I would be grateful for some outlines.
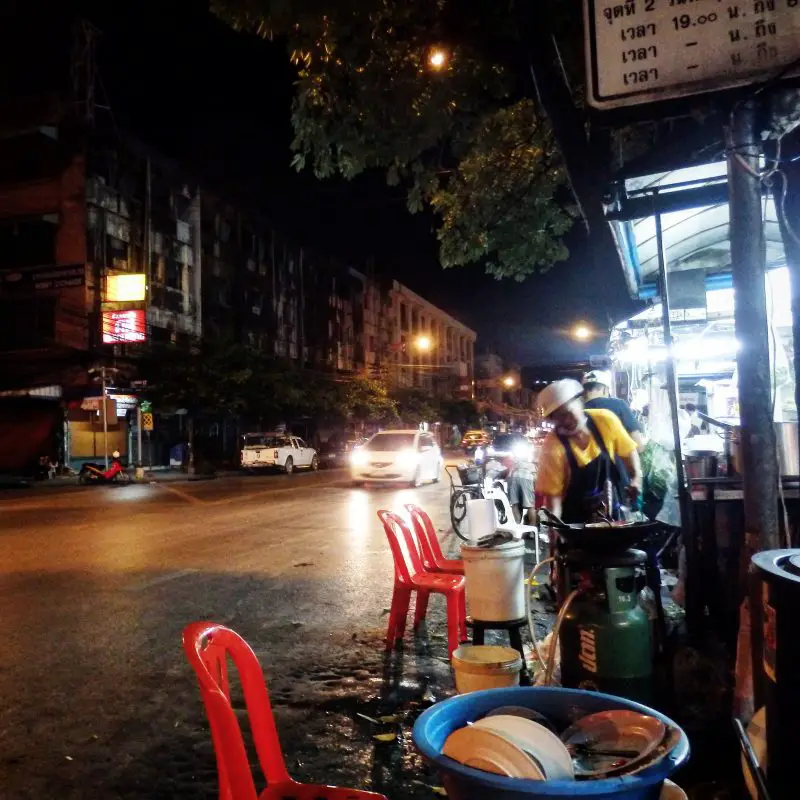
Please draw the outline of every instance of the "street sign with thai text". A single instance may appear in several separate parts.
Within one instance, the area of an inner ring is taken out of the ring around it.
[[[593,107],[603,110],[742,86],[777,75],[800,58],[800,0],[584,0],[588,100]]]

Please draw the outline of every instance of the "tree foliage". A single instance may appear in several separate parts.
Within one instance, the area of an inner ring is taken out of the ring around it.
[[[191,419],[241,415],[271,426],[281,421],[310,417],[325,423],[341,424],[349,420],[389,424],[397,420],[396,405],[381,382],[365,376],[356,375],[343,377],[335,374],[303,369],[290,362],[278,359],[245,345],[216,341],[198,341],[187,350],[170,346],[153,348],[143,362],[142,373],[150,386],[148,394],[159,410],[170,411],[185,409]]]
[[[143,361],[141,369],[149,384],[149,399],[153,400],[161,410],[185,409],[192,418],[208,414],[232,415],[243,412],[247,405],[248,387],[252,385],[256,377],[255,363],[247,349],[235,344],[223,343],[195,342],[190,348],[185,349],[172,346],[154,347]]]
[[[415,213],[427,205],[439,216],[440,261],[445,268],[479,262],[494,276],[522,279],[536,270],[545,270],[568,255],[562,239],[574,216],[565,187],[566,176],[549,124],[531,98],[533,87],[525,61],[519,63],[528,11],[512,1],[503,6],[486,0],[348,0],[334,4],[311,0],[215,0],[214,9],[235,26],[269,38],[282,37],[299,72],[292,112],[294,165],[309,168],[320,178],[339,175],[350,179],[368,169],[384,169],[390,184],[403,183],[408,189],[408,208]],[[439,46],[446,61],[439,70],[431,68],[428,55]]]

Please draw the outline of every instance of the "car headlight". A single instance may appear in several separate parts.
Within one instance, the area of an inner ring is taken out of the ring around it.
[[[350,459],[352,466],[363,466],[367,464],[368,458],[366,453],[362,451],[358,450],[354,450],[351,454]]]
[[[397,465],[401,467],[413,467],[417,465],[419,460],[419,456],[418,453],[412,450],[405,450],[398,453],[395,460]]]
[[[525,444],[519,443],[514,445],[512,449],[512,453],[516,459],[525,459],[530,460],[531,454],[531,448]]]

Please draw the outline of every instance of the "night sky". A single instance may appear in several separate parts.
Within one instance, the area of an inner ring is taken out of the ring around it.
[[[479,331],[478,352],[490,349],[521,365],[574,361],[599,348],[575,344],[562,332],[576,321],[587,320],[603,328],[633,312],[634,307],[627,294],[619,264],[595,264],[582,223],[578,223],[568,237],[571,260],[521,284],[487,277],[479,266],[445,270],[438,264],[434,217],[424,214],[413,216],[406,211],[402,189],[389,189],[382,174],[369,175],[351,182],[333,180],[321,182],[291,169],[289,108],[292,95],[292,73],[284,48],[233,32],[203,11],[203,4],[176,0],[172,3],[129,2],[99,3],[89,14],[104,33],[99,50],[101,88],[109,98],[114,118],[121,128],[131,128],[176,159],[190,162],[210,183],[239,185],[279,229],[302,244],[358,262],[374,255],[377,270],[397,279]]]

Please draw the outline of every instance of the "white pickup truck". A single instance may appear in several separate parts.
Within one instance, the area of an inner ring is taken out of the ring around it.
[[[248,470],[265,468],[280,469],[287,473],[292,473],[295,469],[304,468],[316,471],[319,467],[319,459],[315,449],[306,445],[303,440],[290,434],[274,433],[248,433],[243,438],[243,444],[241,452],[241,468]]]

